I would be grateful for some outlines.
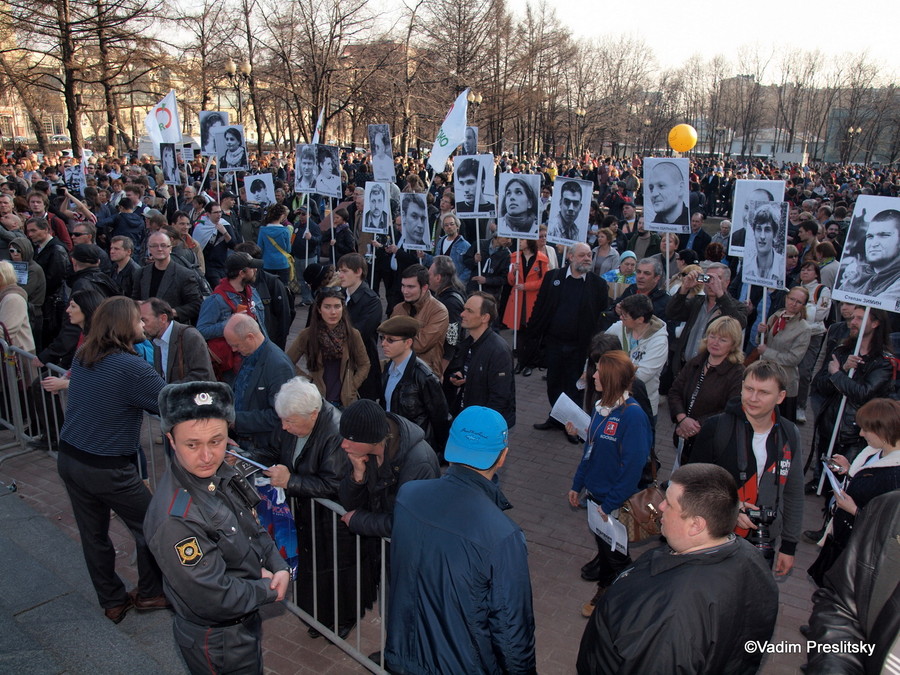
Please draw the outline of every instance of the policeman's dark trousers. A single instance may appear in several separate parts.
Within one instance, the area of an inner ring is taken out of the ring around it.
[[[135,537],[139,577],[138,590],[141,597],[156,597],[163,594],[161,573],[144,539],[143,522],[152,495],[142,481],[132,458],[105,458],[97,456],[82,457],[87,455],[62,442],[58,458],[58,471],[64,483],[72,505],[82,544],[85,561],[101,607],[108,608],[120,606],[128,600],[125,585],[115,571],[116,550],[109,536],[110,510],[114,511]],[[96,465],[86,464],[84,458]]]
[[[227,673],[247,675],[263,675],[261,644],[262,621],[257,611],[235,625],[224,627],[201,626],[176,616],[173,626],[174,636],[190,672],[194,675]]]

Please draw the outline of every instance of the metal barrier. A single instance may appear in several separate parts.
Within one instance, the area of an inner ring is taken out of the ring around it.
[[[298,584],[293,585],[293,601],[284,603],[288,609],[371,672],[381,674],[386,673],[384,662],[387,574],[387,556],[389,539],[380,538],[380,568],[377,597],[379,614],[377,639],[372,641],[370,635],[363,636],[364,626],[362,621],[364,614],[361,597],[362,537],[355,534],[355,586],[356,592],[355,637],[352,643],[338,635],[339,623],[339,580],[337,539],[338,535],[339,518],[347,512],[340,504],[324,498],[311,498],[310,503],[310,529],[312,536],[312,565],[313,613],[309,613],[297,605]],[[328,626],[319,621],[318,589],[319,585],[317,523],[316,508],[328,508],[331,512],[333,615],[333,626]],[[362,648],[364,637],[373,647],[377,647],[379,661],[375,662],[367,656]],[[297,499],[292,499],[292,513],[298,514]]]
[[[48,449],[55,450],[59,439],[59,431],[62,425],[67,393],[65,389],[57,393],[46,392],[41,385],[45,376],[66,377],[66,370],[52,364],[37,367],[34,354],[0,340],[0,355],[2,359],[2,390],[0,394],[0,425],[15,434],[16,440],[1,449],[42,440],[46,442]]]

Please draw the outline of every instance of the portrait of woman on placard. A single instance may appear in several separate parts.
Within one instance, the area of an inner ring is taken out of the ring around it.
[[[220,151],[218,156],[219,170],[231,170],[248,169],[248,163],[247,154],[244,145],[244,139],[242,130],[235,126],[227,128],[222,136],[223,140],[223,147],[219,149]]]
[[[227,114],[219,111],[205,111],[200,113],[201,139],[201,154],[205,156],[216,156],[215,136],[212,130],[216,127],[220,127],[227,126]]]
[[[316,190],[318,194],[339,199],[341,194],[341,180],[339,163],[337,155],[337,148],[328,146],[320,145],[317,152],[318,162],[318,174],[316,178]]]
[[[180,185],[179,174],[176,158],[175,147],[174,143],[160,143],[161,165],[165,183],[169,185]]]
[[[520,177],[516,177],[509,180],[503,189],[503,194],[500,206],[500,216],[498,224],[498,232],[513,238],[537,238],[538,220],[538,203],[536,191],[526,180]]]

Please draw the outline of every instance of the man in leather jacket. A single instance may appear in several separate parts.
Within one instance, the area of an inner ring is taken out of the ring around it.
[[[413,341],[419,329],[419,322],[412,317],[398,316],[385,321],[378,326],[378,332],[384,353],[388,360],[384,365],[381,377],[381,404],[387,411],[397,414],[418,425],[425,433],[425,441],[441,456],[449,427],[449,414],[446,400],[439,380],[427,365],[417,357],[412,348]]]
[[[850,644],[869,647],[872,652],[842,650],[831,653],[821,650],[810,650],[806,674],[811,675],[846,673],[872,674],[890,671],[889,664],[896,664],[900,653],[900,554],[900,491],[894,491],[873,499],[860,514],[847,549],[825,576],[825,585],[813,594],[814,606],[806,638],[824,645]]]
[[[732,533],[737,522],[739,502],[736,483],[726,469],[710,464],[683,465],[672,474],[665,500],[658,506],[662,514],[662,531],[668,545],[651,550],[622,572],[598,603],[582,636],[577,662],[578,673],[610,673],[643,675],[647,673],[724,673],[749,675],[758,671],[763,654],[744,648],[746,643],[771,639],[778,611],[778,589],[761,555],[746,541]]]

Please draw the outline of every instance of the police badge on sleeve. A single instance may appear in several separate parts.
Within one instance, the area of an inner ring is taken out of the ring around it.
[[[174,547],[179,557],[180,563],[184,566],[194,566],[199,563],[203,556],[203,552],[200,548],[196,537],[189,537],[175,544]]]

